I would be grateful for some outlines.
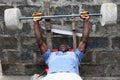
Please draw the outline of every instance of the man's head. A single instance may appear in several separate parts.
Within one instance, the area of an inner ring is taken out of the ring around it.
[[[68,46],[65,44],[61,44],[58,49],[60,51],[65,52],[69,50]]]

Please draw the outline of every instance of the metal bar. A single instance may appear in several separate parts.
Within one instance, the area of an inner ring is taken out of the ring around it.
[[[47,16],[42,16],[40,17],[44,19],[55,18],[59,18],[72,17],[78,17],[82,15],[80,14],[74,14],[70,15],[59,15]],[[25,19],[33,19],[35,17],[21,17],[19,18],[20,20]],[[102,16],[102,14],[98,13],[94,14],[87,14],[90,16]],[[39,18],[39,17],[38,16],[38,18]]]

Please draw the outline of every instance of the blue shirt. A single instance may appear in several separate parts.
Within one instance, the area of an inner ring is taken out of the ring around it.
[[[56,52],[51,52],[50,49],[48,49],[45,54],[42,55],[42,56],[45,60],[46,64],[48,65],[49,69],[48,73],[52,73],[63,72],[70,72],[78,74],[79,72],[79,71],[78,67],[80,63],[82,58],[83,58],[85,54],[84,54],[77,49],[76,48],[75,52],[64,52],[60,51]]]

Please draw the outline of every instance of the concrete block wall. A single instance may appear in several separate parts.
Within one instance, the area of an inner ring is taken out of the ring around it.
[[[81,65],[80,66],[80,70],[81,76],[86,77],[120,77],[120,58],[119,60],[120,54],[120,22],[119,24],[120,18],[119,14],[120,1],[118,0],[51,0],[51,5],[50,9],[51,9],[50,13],[51,15],[60,14],[70,14],[75,13],[77,14],[81,11],[87,10],[91,13],[99,13],[101,4],[107,2],[113,2],[117,4],[118,10],[118,17],[117,24],[102,26],[101,26],[99,21],[99,17],[91,17],[90,22],[90,35],[89,42],[87,48],[87,54],[83,60]],[[44,70],[45,65],[43,60],[40,56],[38,47],[34,33],[32,20],[23,20],[24,26],[22,30],[13,32],[6,29],[4,19],[4,10],[8,8],[11,8],[17,6],[21,11],[23,16],[30,16],[35,12],[44,12],[43,1],[45,0],[1,0],[0,3],[0,59],[2,60],[2,64],[3,74],[6,75],[33,75],[31,74],[37,73],[41,74]],[[53,48],[56,48],[57,45],[64,41],[71,47],[72,47],[72,36],[63,36],[62,40],[60,37],[54,37],[53,35]],[[64,25],[61,23],[61,19],[53,19],[52,21],[52,25],[63,26],[71,26],[71,24],[70,19],[63,19]],[[79,31],[82,31],[82,23],[83,22],[78,19],[76,21],[76,26]],[[97,25],[96,26],[95,32],[92,28],[93,25]],[[81,37],[77,37],[77,42],[79,42],[80,38]],[[44,25],[44,24],[45,23],[41,24]]]

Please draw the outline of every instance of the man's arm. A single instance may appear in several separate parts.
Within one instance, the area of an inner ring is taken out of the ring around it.
[[[83,25],[83,29],[81,41],[79,43],[78,48],[81,52],[85,53],[86,51],[86,46],[88,41],[89,31],[89,16],[82,16],[80,17],[84,20]]]
[[[39,23],[40,19],[35,18],[33,19],[34,25],[34,29],[37,40],[40,50],[40,53],[43,54],[48,50],[48,48],[44,41],[43,40],[42,34],[41,31],[41,27]]]

